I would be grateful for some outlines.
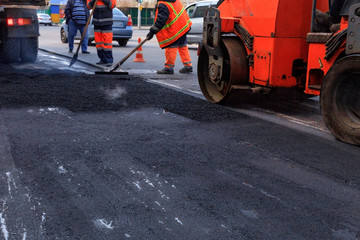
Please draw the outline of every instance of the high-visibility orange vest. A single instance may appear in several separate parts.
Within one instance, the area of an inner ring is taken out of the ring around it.
[[[176,0],[176,1],[172,3],[164,1],[159,1],[158,4],[162,4],[166,5],[169,11],[169,17],[165,25],[156,35],[158,41],[161,48],[163,48],[169,45],[174,42],[190,30],[190,26],[192,25],[191,21],[180,0]],[[156,21],[158,12],[158,7],[156,11],[155,21]]]

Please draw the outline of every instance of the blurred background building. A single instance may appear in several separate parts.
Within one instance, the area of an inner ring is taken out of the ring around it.
[[[156,0],[117,0],[117,7],[126,15],[130,15],[132,19],[134,27],[138,25],[138,11],[139,5],[141,10],[141,26],[148,26],[152,25],[154,21]],[[64,12],[67,0],[46,0],[50,3],[47,6],[39,9],[38,12],[45,13],[49,14],[52,18],[53,23],[57,23],[61,24],[64,19]],[[196,2],[196,0],[182,0],[184,7],[191,3]]]

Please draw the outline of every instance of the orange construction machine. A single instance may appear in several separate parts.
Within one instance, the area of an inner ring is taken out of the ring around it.
[[[298,88],[311,95],[320,95],[321,112],[326,125],[337,139],[360,146],[360,0],[346,1],[341,12],[340,30],[335,33],[317,33],[313,32],[315,9],[327,11],[331,3],[327,0],[224,0],[220,0],[216,8],[209,8],[206,12],[204,19],[203,44],[199,50],[198,69],[198,79],[203,94],[210,102],[219,103],[223,102],[232,94],[243,94],[243,90],[255,92],[269,92],[273,88]]]

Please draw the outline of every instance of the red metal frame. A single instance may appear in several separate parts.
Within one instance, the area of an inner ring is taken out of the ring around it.
[[[247,53],[253,55],[254,62],[250,67],[249,82],[262,86],[273,87],[301,87],[305,87],[305,92],[309,94],[320,95],[319,89],[309,89],[308,87],[312,85],[320,85],[324,76],[343,49],[339,49],[329,61],[324,60],[325,52],[325,47],[323,43],[312,44],[306,43],[306,34],[310,32],[312,8],[313,0],[269,0],[265,1],[261,0],[225,0],[219,6],[221,22],[221,31],[224,33],[234,33],[241,37],[234,29],[235,22],[242,25],[254,38],[253,46],[252,50],[247,49]],[[294,61],[301,59],[308,65],[307,69],[306,84],[304,85],[304,79],[300,79],[292,75]],[[327,11],[328,7],[328,0],[317,0],[317,8],[323,11]],[[342,21],[342,26],[347,26],[346,22]]]

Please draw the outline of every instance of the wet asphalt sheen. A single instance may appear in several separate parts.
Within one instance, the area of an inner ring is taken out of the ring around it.
[[[173,90],[149,83],[136,76],[114,77],[104,77],[55,70],[47,71],[31,70],[16,71],[10,66],[0,65],[0,149],[1,153],[0,190],[0,239],[110,239],[218,240],[237,239],[360,239],[360,148],[295,130],[235,112],[223,107]]]

